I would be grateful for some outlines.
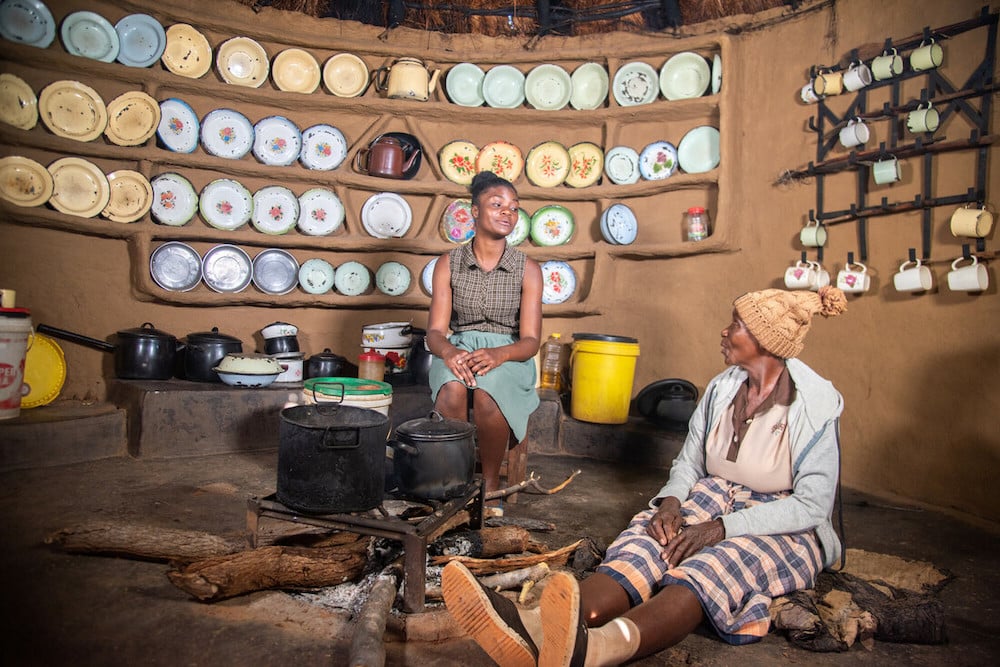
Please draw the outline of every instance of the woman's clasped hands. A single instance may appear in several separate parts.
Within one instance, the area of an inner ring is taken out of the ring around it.
[[[665,497],[645,528],[648,535],[653,538],[664,548],[660,557],[672,567],[679,565],[683,560],[704,548],[722,541],[725,537],[725,527],[720,519],[702,523],[684,526],[681,511],[680,502],[675,497]]]
[[[482,376],[503,363],[505,359],[500,351],[494,348],[486,348],[470,351],[455,348],[454,352],[444,357],[445,364],[455,376],[462,380],[468,386],[476,386],[475,376]]]

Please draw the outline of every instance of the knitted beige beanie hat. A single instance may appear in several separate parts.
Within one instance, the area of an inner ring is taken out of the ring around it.
[[[804,339],[811,325],[812,318],[816,313],[828,318],[846,311],[846,298],[841,290],[832,286],[825,286],[816,291],[790,291],[771,289],[746,293],[735,300],[734,305],[742,321],[764,349],[781,358],[793,358],[800,354],[804,346]]]

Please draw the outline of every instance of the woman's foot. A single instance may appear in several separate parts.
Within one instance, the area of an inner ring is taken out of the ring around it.
[[[560,571],[551,575],[541,595],[540,603],[543,637],[538,662],[538,667],[561,667],[582,666],[586,657],[587,631],[585,624],[580,620],[580,594],[578,584],[574,576],[566,572]]]
[[[501,667],[536,667],[538,650],[520,619],[515,603],[498,593],[484,587],[466,567],[457,561],[451,561],[444,568],[442,574],[442,591],[448,611],[463,630],[472,637],[487,654]]]

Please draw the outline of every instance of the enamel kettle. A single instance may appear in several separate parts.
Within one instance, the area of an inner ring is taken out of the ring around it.
[[[382,135],[375,139],[368,148],[363,148],[356,154],[354,165],[356,170],[367,175],[389,178],[401,179],[412,166],[421,153],[419,149],[413,150],[409,158],[405,158],[405,153],[402,143],[395,137]]]
[[[378,68],[373,75],[376,90],[386,94],[389,98],[398,99],[411,99],[421,101],[427,101],[431,93],[435,90],[440,72],[439,68],[430,73],[420,59],[406,57],[395,60],[391,66]]]

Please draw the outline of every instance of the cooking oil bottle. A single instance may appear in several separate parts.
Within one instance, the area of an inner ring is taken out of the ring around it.
[[[541,373],[540,387],[561,391],[563,387],[562,373],[565,355],[565,346],[561,340],[561,333],[552,333],[540,349]]]

